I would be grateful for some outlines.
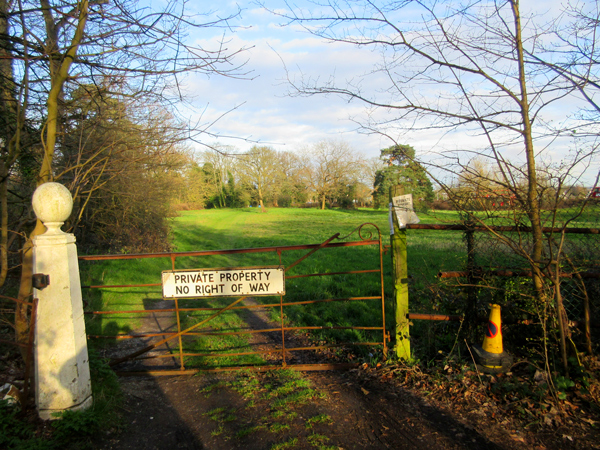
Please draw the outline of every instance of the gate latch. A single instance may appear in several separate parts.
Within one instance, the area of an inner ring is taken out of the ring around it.
[[[39,290],[41,290],[48,286],[50,283],[50,276],[46,274],[39,273],[37,274],[33,274],[32,279],[32,283],[33,287]]]

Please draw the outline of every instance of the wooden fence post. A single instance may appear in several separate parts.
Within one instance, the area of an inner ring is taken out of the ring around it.
[[[408,317],[409,309],[408,286],[407,251],[406,228],[400,229],[396,218],[392,217],[392,221],[393,233],[391,237],[392,272],[394,289],[395,307],[396,356],[407,360],[411,358],[409,327],[409,321]],[[402,186],[392,186],[390,189],[390,204],[393,204],[392,199],[405,193]],[[392,206],[392,216],[395,216],[395,213]]]
[[[467,304],[464,313],[464,317],[467,324],[477,324],[477,289],[476,284],[478,280],[475,274],[476,267],[475,262],[475,241],[474,230],[470,228],[473,224],[470,218],[466,224],[469,228],[465,232],[467,247]]]

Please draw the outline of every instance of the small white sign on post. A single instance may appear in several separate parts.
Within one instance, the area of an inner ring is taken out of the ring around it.
[[[397,219],[399,228],[405,228],[409,224],[416,224],[420,222],[420,220],[416,214],[413,209],[413,203],[412,194],[404,195],[392,198],[394,212]]]
[[[280,266],[265,266],[263,267],[230,268],[162,271],[163,298],[193,298],[223,296],[250,296],[285,295],[285,279],[284,268]]]

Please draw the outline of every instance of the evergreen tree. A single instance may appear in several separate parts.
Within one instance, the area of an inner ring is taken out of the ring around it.
[[[389,187],[396,185],[404,186],[405,194],[412,194],[415,209],[420,210],[426,209],[427,205],[434,200],[434,193],[432,184],[427,175],[425,170],[421,164],[415,160],[415,149],[408,145],[397,145],[381,150],[380,159],[387,165],[382,169],[378,170],[375,175],[374,186],[374,206],[377,208],[383,208],[387,206],[389,202]]]

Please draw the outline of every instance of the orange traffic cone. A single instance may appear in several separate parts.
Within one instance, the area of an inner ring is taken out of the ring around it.
[[[499,305],[493,304],[492,307],[482,347],[487,352],[495,354],[501,354],[503,351],[503,345],[501,327],[501,309]]]
[[[482,347],[473,343],[472,347],[478,367],[484,372],[493,373],[498,373],[508,370],[513,361],[512,356],[503,351],[503,346],[501,326],[501,309],[499,305],[493,304],[489,318]]]

